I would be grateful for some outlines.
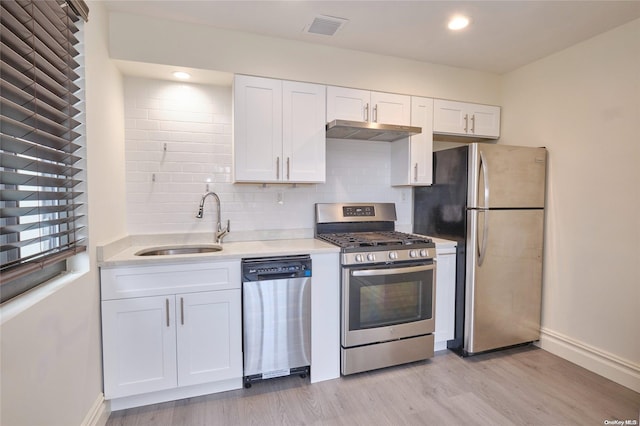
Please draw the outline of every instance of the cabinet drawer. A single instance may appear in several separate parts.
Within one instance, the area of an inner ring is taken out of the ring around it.
[[[118,299],[173,294],[232,289],[239,289],[241,285],[240,280],[240,261],[231,261],[229,262],[219,262],[178,265],[162,265],[122,267],[101,269],[101,278],[102,300]]]

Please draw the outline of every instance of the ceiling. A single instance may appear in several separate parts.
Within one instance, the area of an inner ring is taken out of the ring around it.
[[[111,10],[216,27],[373,53],[500,74],[505,73],[640,17],[640,0],[614,1],[429,1],[368,0],[348,1],[230,1],[144,0],[140,1],[111,0],[103,2]],[[310,34],[303,31],[319,14],[347,19],[348,23],[333,36]],[[446,25],[449,18],[457,14],[467,15],[472,21],[467,28],[458,32],[449,31]]]

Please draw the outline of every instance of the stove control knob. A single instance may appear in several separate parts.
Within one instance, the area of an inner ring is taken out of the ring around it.
[[[397,252],[393,251],[391,252],[389,252],[388,256],[391,260],[395,260],[399,257],[398,256]]]
[[[425,249],[421,249],[420,252],[420,256],[422,257],[426,257],[428,255],[428,251]]]
[[[375,261],[375,254],[373,253],[369,253],[367,256],[367,260],[370,261]]]
[[[361,254],[356,254],[355,257],[355,261],[358,262],[363,262],[364,260],[363,255]]]
[[[418,255],[417,251],[415,250],[410,250],[409,255],[412,258],[416,258]]]

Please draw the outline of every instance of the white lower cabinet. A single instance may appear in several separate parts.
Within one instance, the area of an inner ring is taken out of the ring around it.
[[[106,301],[102,303],[104,378],[105,396],[108,399],[177,387],[176,340],[174,297],[157,296],[140,298]]]
[[[440,242],[436,241],[436,256],[437,261],[436,278],[436,295],[435,332],[435,351],[444,350],[447,346],[447,341],[454,338],[455,316],[455,289],[456,267],[456,247],[455,242]]]
[[[104,389],[105,398],[112,400],[112,409],[118,409],[226,390],[242,388],[241,294],[239,261],[207,265],[190,265],[127,267],[101,270]]]
[[[178,386],[184,386],[229,379],[242,375],[242,358],[240,349],[242,333],[241,321],[234,317],[241,312],[241,289],[236,290],[225,290],[202,293],[195,293],[176,296],[176,308],[180,313],[176,312],[178,324],[177,329],[177,367]]]

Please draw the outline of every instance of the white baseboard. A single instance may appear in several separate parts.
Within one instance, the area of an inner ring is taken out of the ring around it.
[[[171,401],[233,390],[243,389],[243,381],[242,377],[237,377],[231,379],[194,385],[179,387],[141,394],[109,399],[110,409],[113,412],[130,408]]]
[[[110,410],[108,408],[108,402],[104,398],[103,393],[100,393],[94,402],[94,403],[81,424],[81,426],[104,426],[107,422],[110,414]]]
[[[612,354],[576,340],[557,332],[542,327],[539,346],[543,349],[558,356],[583,367],[606,378],[640,393],[640,365],[636,364]]]

